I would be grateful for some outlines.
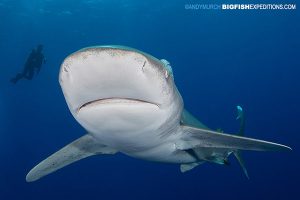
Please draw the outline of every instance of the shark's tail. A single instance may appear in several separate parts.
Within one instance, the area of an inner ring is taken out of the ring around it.
[[[238,134],[240,136],[244,136],[245,124],[245,117],[244,112],[241,106],[237,106],[237,120],[240,120],[240,128]],[[237,159],[244,173],[249,180],[249,178],[248,171],[247,171],[244,160],[243,159],[241,150],[235,150],[233,153],[234,155]]]

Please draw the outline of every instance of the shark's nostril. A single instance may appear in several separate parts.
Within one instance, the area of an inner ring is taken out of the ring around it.
[[[146,64],[146,61],[144,61],[142,68],[142,70],[143,72]]]

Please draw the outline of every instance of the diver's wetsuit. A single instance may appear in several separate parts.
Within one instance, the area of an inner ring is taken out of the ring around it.
[[[35,69],[37,69],[37,73],[39,73],[40,70],[43,63],[45,63],[45,58],[43,54],[42,53],[43,46],[41,45],[40,45],[36,48],[38,49],[33,49],[26,61],[24,68],[22,73],[19,73],[13,78],[11,80],[14,84],[18,81],[23,78],[30,80],[32,79],[34,75]]]

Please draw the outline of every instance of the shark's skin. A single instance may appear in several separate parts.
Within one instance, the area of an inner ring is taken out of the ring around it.
[[[28,182],[34,181],[71,163],[89,156],[103,154],[112,154],[120,152],[132,157],[152,161],[182,164],[181,171],[186,171],[206,161],[221,164],[226,164],[229,155],[240,150],[282,150],[291,149],[284,145],[248,138],[220,133],[210,130],[184,109],[183,100],[174,83],[172,69],[166,60],[159,60],[150,55],[131,48],[120,46],[96,46],[80,50],[67,57],[62,64],[59,77],[59,81],[69,108],[73,116],[82,127],[89,133],[70,144],[43,161],[29,172],[26,178]]]

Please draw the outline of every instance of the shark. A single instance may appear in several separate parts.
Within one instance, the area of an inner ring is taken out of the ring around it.
[[[246,176],[248,175],[241,153],[242,150],[263,151],[278,151],[291,150],[290,147],[280,144],[252,138],[244,137],[244,113],[241,106],[237,106],[238,118],[241,122],[240,131],[236,134],[229,134],[210,129],[184,108],[184,102],[175,84],[172,68],[169,62],[164,59],[158,59],[149,54],[129,47],[112,45],[105,46],[94,46],[81,49],[67,56],[61,65],[59,75],[59,81],[68,107],[73,117],[85,130],[86,134],[67,145],[38,164],[27,174],[26,181],[31,183],[68,165],[85,158],[97,155],[109,155],[120,153],[136,158],[150,161],[179,164],[181,172],[186,172],[204,163],[228,164],[228,157],[232,154],[237,158],[243,169]]]

